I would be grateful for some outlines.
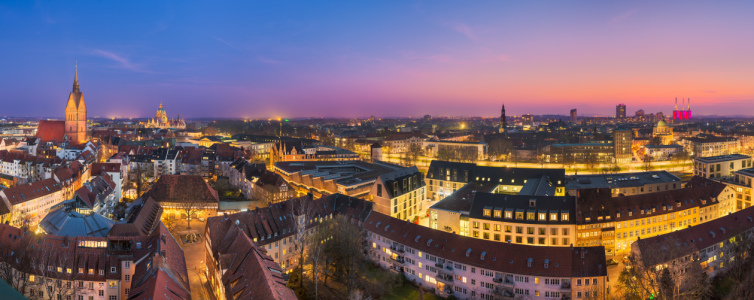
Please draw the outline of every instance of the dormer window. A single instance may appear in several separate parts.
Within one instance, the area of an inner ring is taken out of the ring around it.
[[[549,266],[549,259],[545,259],[544,264],[544,268],[548,268]]]
[[[527,263],[527,267],[532,267],[533,261],[534,260],[530,257],[529,259],[528,257]]]
[[[551,213],[550,216],[550,221],[557,221],[557,213]]]
[[[568,215],[567,213],[563,213],[562,215],[561,213],[561,221],[568,221],[569,219]]]
[[[468,248],[466,252],[466,257],[470,257],[471,251],[472,251],[471,248]]]
[[[535,207],[536,205],[536,200],[532,199],[533,200],[529,200],[529,207]]]
[[[483,216],[488,217],[492,216],[491,215],[491,210],[489,209],[484,209],[483,212]]]
[[[508,211],[506,211],[505,214],[505,218],[507,219],[511,219],[512,217],[512,212]]]
[[[497,218],[501,218],[502,216],[502,211],[500,210],[495,210],[494,213],[494,217]]]
[[[539,220],[542,221],[546,221],[546,214],[544,213],[539,213]]]
[[[483,251],[480,256],[481,260],[484,260],[486,255],[486,251]]]

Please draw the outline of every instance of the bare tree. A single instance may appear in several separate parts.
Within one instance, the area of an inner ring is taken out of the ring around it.
[[[410,163],[409,165],[415,165],[418,160],[423,154],[423,149],[420,143],[411,143],[406,152]]]
[[[626,299],[644,299],[648,295],[655,295],[655,299],[703,299],[711,292],[711,284],[705,272],[701,268],[700,263],[694,255],[698,251],[692,246],[678,246],[683,245],[676,237],[670,237],[650,246],[643,247],[640,255],[633,254],[628,257],[632,268],[625,270],[619,279],[619,284]],[[635,243],[642,243],[641,239]]]
[[[337,215],[334,219],[334,228],[339,228],[332,233],[332,248],[334,251],[334,265],[344,279],[348,296],[352,293],[356,287],[358,274],[362,273],[362,269],[365,265],[364,260],[365,260],[362,241],[364,239],[361,228],[352,222],[348,217],[341,215]]]
[[[312,280],[315,286],[315,295],[314,300],[319,298],[318,290],[319,284],[319,274],[322,268],[322,264],[325,259],[326,251],[326,242],[331,235],[330,226],[331,221],[329,219],[313,229],[312,234],[307,237],[306,258],[306,262],[312,266]]]
[[[293,213],[295,218],[295,231],[293,243],[294,243],[294,251],[297,251],[300,268],[298,268],[299,272],[299,287],[303,287],[303,265],[305,261],[305,250],[307,246],[308,236],[308,227],[310,227],[315,218],[316,208],[316,203],[308,197],[303,197],[291,201]]]

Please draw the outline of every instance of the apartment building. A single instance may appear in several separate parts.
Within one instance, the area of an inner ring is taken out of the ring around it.
[[[403,220],[413,221],[420,216],[426,213],[427,206],[426,199],[426,186],[423,174],[415,167],[402,169],[379,175],[370,192],[369,200],[375,203],[375,210],[384,214]]]
[[[576,246],[588,246],[603,245],[607,255],[627,255],[633,242],[639,239],[658,235],[707,222],[733,212],[734,206],[731,188],[721,183],[698,177],[691,180],[683,189],[664,191],[640,195],[612,197],[608,189],[582,190],[577,200],[577,239]]]
[[[561,196],[565,195],[565,169],[537,169],[479,166],[475,164],[433,160],[429,166],[426,178],[428,198],[434,201],[440,200],[454,193],[470,182],[487,183],[496,185],[494,191],[500,193],[517,194]]]
[[[609,188],[613,197],[646,194],[661,191],[680,189],[684,187],[680,178],[666,171],[651,171],[649,172],[623,173],[609,174],[574,175],[566,177],[566,183],[565,185],[566,195],[577,196],[579,190],[599,188]]]
[[[32,299],[59,299],[64,300],[87,299],[100,299],[113,300],[161,298],[169,294],[181,299],[191,299],[191,294],[183,251],[162,223],[154,231],[145,236],[67,237],[33,233],[26,229],[0,224],[0,242],[3,246],[0,250],[0,263],[10,267],[13,271],[11,281],[17,282],[24,279],[27,283],[22,294]]]
[[[726,155],[733,153],[739,149],[740,145],[738,139],[734,137],[721,137],[710,135],[698,135],[694,137],[684,138],[681,143],[684,147],[685,151],[695,157],[706,157]]]
[[[2,200],[0,211],[4,213],[2,220],[10,222],[12,226],[34,225],[41,221],[50,210],[53,207],[68,199],[64,193],[62,184],[57,182],[53,179],[47,179],[0,190],[0,197]]]
[[[729,179],[733,177],[733,173],[740,169],[752,168],[752,159],[750,156],[738,154],[730,154],[728,155],[723,155],[707,157],[700,157],[695,159],[693,167],[694,175],[706,178],[715,179]]]
[[[460,235],[487,240],[517,244],[544,246],[571,246],[576,240],[576,225],[575,218],[576,208],[575,197],[565,196],[540,196],[510,195],[479,192],[475,192],[470,211],[468,215],[468,220],[461,219]]]
[[[632,252],[651,266],[672,266],[679,262],[690,261],[699,263],[706,273],[712,277],[724,270],[728,267],[731,261],[742,255],[748,255],[740,251],[747,251],[734,246],[742,241],[749,238],[754,231],[754,208],[747,208],[735,213],[698,225],[652,237],[641,239],[632,245]]]
[[[609,287],[603,247],[539,247],[509,243],[503,243],[462,236],[402,221],[377,212],[372,212],[363,224],[370,249],[368,257],[384,268],[405,275],[407,279],[430,289],[442,297],[454,296],[459,299],[506,299],[520,297],[528,299],[562,299],[605,298]]]

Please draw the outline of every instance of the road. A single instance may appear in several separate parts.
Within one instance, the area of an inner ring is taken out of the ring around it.
[[[525,162],[477,161],[476,164],[481,166],[504,167],[531,168],[563,169],[564,165],[560,163],[539,163]],[[687,160],[683,162],[665,161],[651,162],[652,170],[664,170],[670,172],[690,172],[693,160]],[[588,171],[586,164],[576,164],[566,169],[566,175],[579,174],[600,174],[600,171]],[[621,172],[641,172],[645,171],[644,163],[638,162],[620,164]],[[417,168],[426,170],[431,162],[435,158],[420,156],[416,163]],[[387,154],[383,153],[383,160],[388,162],[400,164],[401,162],[400,154]],[[610,166],[599,164],[592,169],[598,170]],[[364,155],[368,155],[365,153],[358,153]]]

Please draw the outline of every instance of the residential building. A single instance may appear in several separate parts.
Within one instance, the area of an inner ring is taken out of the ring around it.
[[[405,222],[377,212],[372,212],[363,224],[370,247],[368,257],[382,267],[403,275],[409,280],[424,287],[428,287],[441,297],[454,296],[459,299],[501,299],[519,297],[530,299],[541,299],[602,298],[607,295],[608,287],[604,247],[539,247],[490,241],[466,237]]]
[[[434,201],[440,200],[454,193],[468,183],[474,182],[491,185],[490,192],[515,194],[560,196],[565,195],[565,169],[536,169],[480,166],[475,164],[433,160],[428,169],[426,178],[428,198]]]
[[[369,200],[375,203],[375,210],[379,212],[402,220],[413,221],[426,213],[426,185],[423,174],[415,167],[401,169],[379,175],[370,191]]]
[[[754,230],[754,208],[747,208],[738,212],[715,219],[706,223],[659,235],[653,237],[643,238],[632,244],[632,253],[649,266],[667,266],[671,268],[677,265],[685,266],[684,262],[690,262],[699,263],[702,268],[711,278],[730,267],[732,261],[748,254],[744,252],[748,250],[735,246],[743,241],[750,238]]]
[[[670,145],[644,145],[645,154],[653,161],[660,161],[667,160],[674,156],[683,152],[684,151],[683,146],[679,145],[672,144]]]
[[[625,129],[616,129],[613,133],[613,141],[615,153],[614,156],[614,161],[617,163],[630,163],[633,157],[632,144],[633,146],[633,134],[631,130]]]
[[[57,182],[53,179],[47,179],[0,190],[0,197],[3,203],[0,206],[6,207],[0,210],[6,213],[3,221],[8,221],[12,226],[35,225],[55,206],[66,200],[61,183]]]
[[[162,298],[169,294],[181,299],[191,299],[191,293],[183,251],[164,225],[160,222],[156,229],[145,236],[119,235],[110,235],[106,237],[92,237],[80,236],[76,237],[35,234],[24,228],[18,228],[0,223],[0,260],[15,271],[17,275],[29,279],[23,292],[25,296],[34,299],[55,294],[60,295],[55,299],[105,299],[112,300]]]
[[[575,197],[567,196],[540,196],[499,194],[477,191],[473,196],[471,207],[466,220],[460,219],[460,235],[499,242],[541,246],[572,246],[576,240],[576,224],[575,220],[576,206]]]
[[[610,188],[612,197],[646,194],[655,192],[679,189],[683,188],[683,184],[681,179],[675,175],[666,171],[651,171],[649,172],[621,173],[609,174],[572,175],[566,177],[565,185],[566,195],[577,196],[579,190],[599,188]]]
[[[427,136],[419,132],[410,132],[406,133],[396,133],[391,135],[387,137],[382,141],[382,145],[386,152],[387,153],[403,153],[407,152],[412,145],[418,146],[421,149],[423,145],[423,141],[427,139]]]
[[[439,141],[427,140],[422,142],[422,146],[424,151],[424,155],[431,158],[436,158],[441,157],[441,154],[445,153],[458,159],[462,159],[468,161],[485,160],[487,154],[488,146],[486,143],[480,142],[470,142],[448,141]]]
[[[684,149],[691,155],[695,157],[708,157],[725,155],[735,153],[739,148],[739,143],[737,138],[733,137],[720,137],[708,135],[697,135],[699,136],[684,138],[682,141],[682,145],[684,145]]]
[[[736,171],[752,167],[752,159],[750,156],[739,154],[732,154],[728,155],[725,155],[695,158],[693,167],[695,176],[713,179],[731,179]]]

